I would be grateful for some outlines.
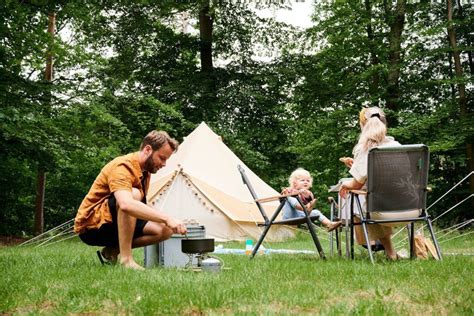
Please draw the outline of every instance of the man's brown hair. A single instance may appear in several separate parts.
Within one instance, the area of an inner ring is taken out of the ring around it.
[[[153,151],[159,150],[164,144],[168,143],[171,148],[174,152],[178,149],[179,143],[178,141],[173,138],[170,137],[167,132],[163,131],[158,131],[154,130],[150,132],[144,137],[144,138],[140,146],[140,150],[142,150],[146,145],[150,145],[152,147]]]

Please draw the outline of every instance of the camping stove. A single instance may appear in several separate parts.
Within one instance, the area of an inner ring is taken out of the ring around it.
[[[210,258],[207,253],[199,253],[193,254],[195,253],[189,253],[191,254],[187,254],[187,255],[189,259],[185,266],[185,269],[193,270],[196,269],[201,269],[203,260],[205,260],[208,258]]]
[[[221,261],[215,258],[209,256],[208,253],[214,251],[214,239],[183,239],[181,242],[182,253],[186,253],[189,259],[188,262],[185,266],[185,269],[196,271],[211,271],[215,272],[220,271],[221,265]],[[193,264],[195,257],[197,261],[196,264]]]

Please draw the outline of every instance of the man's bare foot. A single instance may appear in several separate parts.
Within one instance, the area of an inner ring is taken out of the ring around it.
[[[396,261],[402,258],[397,254],[393,255],[388,255],[386,256],[388,261]]]
[[[121,257],[120,261],[120,265],[121,265],[126,268],[137,270],[145,270],[144,267],[143,267],[138,264],[132,259],[122,259]]]
[[[123,267],[131,269],[137,270],[141,271],[146,269],[135,262],[132,263],[122,264]]]

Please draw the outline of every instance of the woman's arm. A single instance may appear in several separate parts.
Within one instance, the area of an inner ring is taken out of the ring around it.
[[[345,198],[347,196],[347,192],[350,190],[358,190],[362,188],[364,184],[365,183],[361,183],[354,179],[352,179],[350,180],[344,181],[341,186],[339,193],[341,197]]]

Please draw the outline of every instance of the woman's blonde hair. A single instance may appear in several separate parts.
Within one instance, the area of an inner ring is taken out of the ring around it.
[[[288,180],[291,188],[293,186],[293,182],[297,179],[303,177],[309,177],[310,179],[310,186],[312,186],[312,180],[313,180],[309,172],[309,171],[306,170],[302,168],[298,168],[292,172]]]
[[[359,150],[366,151],[381,144],[385,138],[387,133],[385,113],[381,109],[377,107],[372,107],[368,108],[363,108],[359,115],[360,125],[362,130],[359,139],[358,144],[354,147],[353,154]]]

